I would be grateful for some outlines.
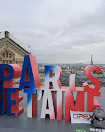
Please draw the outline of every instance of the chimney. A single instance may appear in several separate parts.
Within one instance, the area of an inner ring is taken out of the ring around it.
[[[7,31],[5,31],[5,37],[8,38],[9,36],[9,32]]]

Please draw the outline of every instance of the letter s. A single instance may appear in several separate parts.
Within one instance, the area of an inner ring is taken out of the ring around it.
[[[95,92],[96,93],[100,90],[101,86],[101,84],[99,80],[93,76],[91,72],[94,71],[97,73],[100,73],[102,71],[101,68],[95,65],[89,65],[91,66],[87,66],[85,69],[85,74],[88,79],[94,83],[94,87],[89,86],[87,82],[83,83],[83,85],[86,91],[89,92],[90,91],[91,92]]]

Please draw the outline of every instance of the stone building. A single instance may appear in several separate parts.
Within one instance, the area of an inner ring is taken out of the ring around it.
[[[18,41],[16,38],[7,31],[3,32],[0,32],[0,64],[20,64],[18,65],[22,66],[24,58],[24,55],[28,55],[31,54],[29,46],[27,46]]]

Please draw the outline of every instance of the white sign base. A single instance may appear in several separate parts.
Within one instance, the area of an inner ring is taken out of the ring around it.
[[[70,111],[71,118],[71,122],[72,124],[75,123],[84,123],[91,124],[91,120],[93,113],[94,112],[84,112],[74,111]]]

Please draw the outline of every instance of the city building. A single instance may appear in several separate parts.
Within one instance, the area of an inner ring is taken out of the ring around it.
[[[22,66],[24,58],[24,55],[28,55],[31,54],[29,46],[23,44],[18,40],[11,34],[7,31],[3,32],[0,32],[0,64],[20,64],[18,65]]]

